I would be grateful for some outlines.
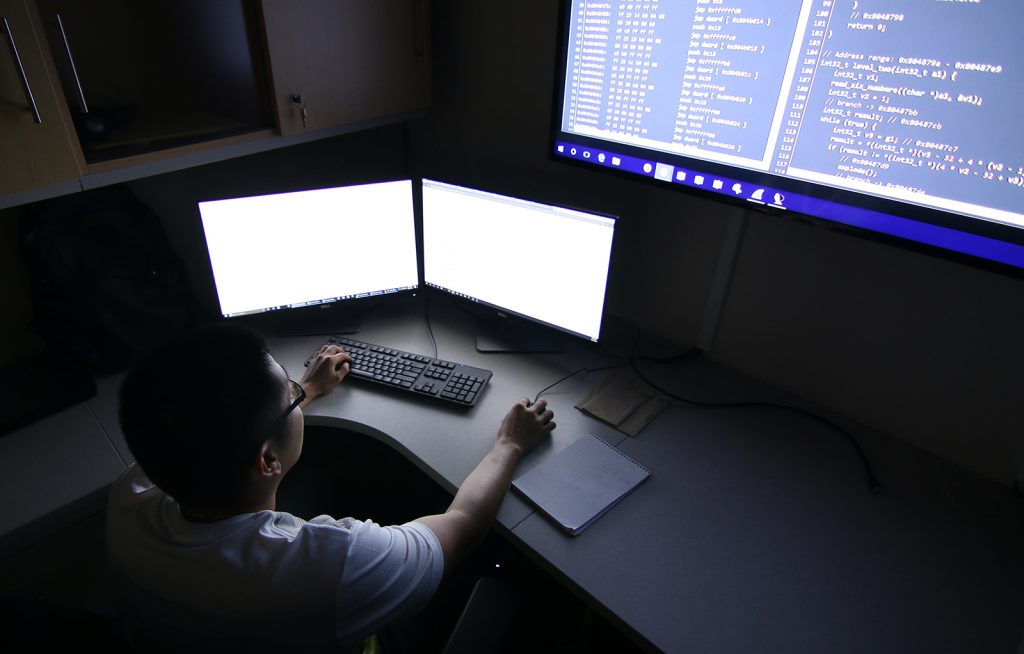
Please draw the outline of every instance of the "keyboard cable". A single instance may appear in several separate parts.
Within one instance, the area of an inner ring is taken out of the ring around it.
[[[426,324],[433,346],[433,355],[434,359],[438,359],[438,348],[432,328],[429,314],[430,300],[429,294],[424,294],[424,316]]]

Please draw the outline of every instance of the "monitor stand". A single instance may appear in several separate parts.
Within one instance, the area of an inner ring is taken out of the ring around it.
[[[361,317],[355,313],[347,313],[327,311],[303,316],[297,319],[283,320],[274,330],[275,334],[282,336],[340,335],[357,333],[361,328]]]
[[[489,321],[480,320],[477,325],[476,349],[480,352],[493,353],[509,352],[522,353],[560,352],[564,350],[561,337],[549,330],[524,324],[514,323],[507,320]]]
[[[259,314],[248,317],[246,323],[260,331],[264,331],[278,337],[353,334],[361,329],[361,317],[358,312],[349,310],[340,310],[334,307],[326,306],[322,309],[310,309],[286,311],[269,314]]]

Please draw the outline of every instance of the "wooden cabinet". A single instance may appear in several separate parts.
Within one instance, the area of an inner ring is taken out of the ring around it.
[[[274,102],[281,134],[291,135],[402,114],[426,108],[431,100],[425,0],[263,0],[262,5]]]
[[[32,4],[21,0],[0,0],[0,17],[2,21],[0,40],[0,196],[76,180],[80,177],[84,169],[82,156],[70,127],[70,117],[59,90],[55,86],[48,51],[40,41]]]
[[[266,89],[258,11],[250,0],[177,0],[161,3],[141,3],[136,0],[37,0],[40,18],[86,160],[90,163],[123,159],[127,157],[274,127]]]
[[[405,118],[429,105],[429,59],[425,0],[177,0],[167,3],[143,3],[133,0],[0,0],[0,9],[18,47],[20,67],[5,42],[0,61],[0,207],[20,202],[10,194],[74,179],[87,188],[200,163],[284,146],[292,143]],[[41,122],[36,122],[21,79],[30,86]]]

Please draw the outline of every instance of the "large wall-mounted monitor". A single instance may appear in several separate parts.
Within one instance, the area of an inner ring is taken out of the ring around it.
[[[608,0],[564,0],[552,146],[553,157],[762,210],[823,220],[824,224],[1019,274],[1024,268],[1024,130],[1020,129],[1020,88],[1024,88],[1024,53],[1017,47],[1024,6],[1019,0]]]
[[[199,208],[221,313],[226,319],[283,310],[324,309],[339,304],[418,289],[418,276],[412,181],[403,180],[199,202]],[[331,332],[348,331],[326,319],[322,329]],[[290,321],[296,326],[303,321],[295,319],[296,311]]]
[[[425,285],[489,309],[503,320],[482,322],[477,344],[481,351],[531,351],[559,349],[558,339],[544,339],[544,331],[532,331],[524,325],[538,325],[596,343],[600,337],[607,281],[616,219],[610,216],[551,205],[425,179],[422,183],[423,257]],[[519,329],[516,320],[525,321]]]

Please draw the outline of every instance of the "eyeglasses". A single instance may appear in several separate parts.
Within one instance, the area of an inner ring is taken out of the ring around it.
[[[266,435],[268,436],[274,433],[282,421],[286,419],[288,415],[296,409],[306,397],[306,393],[301,384],[289,378],[288,380],[290,387],[290,403],[286,410],[274,421],[266,431]]]

